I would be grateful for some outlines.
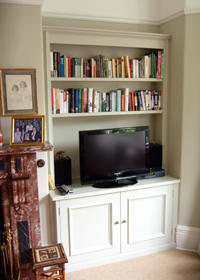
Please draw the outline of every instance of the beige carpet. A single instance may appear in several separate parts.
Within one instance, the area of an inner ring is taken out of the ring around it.
[[[185,251],[174,249],[167,251],[147,256],[107,265],[97,267],[74,272],[66,273],[66,280],[133,280],[200,280],[200,257],[194,252]]]

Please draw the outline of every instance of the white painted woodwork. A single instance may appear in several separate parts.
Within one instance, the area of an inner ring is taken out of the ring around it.
[[[78,133],[80,130],[124,127],[146,125],[150,125],[150,142],[155,141],[163,145],[163,168],[167,170],[166,159],[167,161],[167,147],[166,143],[167,131],[167,100],[168,58],[168,42],[171,37],[166,34],[147,33],[124,31],[94,29],[75,28],[44,27],[44,43],[45,51],[46,71],[47,113],[48,111],[47,124],[48,139],[54,145],[54,151],[50,153],[50,173],[54,181],[54,154],[58,151],[64,150],[72,160],[72,178],[79,178],[79,152]],[[165,57],[165,74],[164,79],[124,79],[114,78],[110,79],[106,78],[50,78],[50,51],[58,51],[62,54],[73,57],[83,57],[87,59],[101,53],[107,57],[111,58],[115,58],[126,55],[131,59],[136,58],[157,49],[163,50]],[[108,91],[119,88],[127,87],[132,91],[144,89],[158,89],[162,91],[162,111],[134,112],[84,113],[70,114],[63,114],[53,115],[51,108],[51,87],[67,88],[76,87],[91,87],[101,91]]]
[[[162,244],[171,242],[172,214],[172,185],[170,186],[161,186],[163,187],[135,191],[123,192],[121,195],[121,217],[122,221],[127,221],[127,224],[125,223],[122,224],[122,252],[126,252],[132,250],[146,248],[150,246]]]
[[[101,195],[92,197],[73,199],[67,202],[65,200],[60,202],[61,236],[61,242],[63,242],[65,249],[71,263],[82,260],[84,254],[84,260],[121,253],[120,252],[120,223],[119,225],[120,211],[119,205],[120,203],[120,193],[115,194]]]
[[[123,260],[169,249],[176,247],[175,238],[175,229],[177,225],[178,192],[179,184],[179,180],[171,177],[166,176],[164,177],[140,180],[136,184],[118,188],[94,188],[88,185],[84,186],[80,184],[79,180],[74,180],[72,185],[74,192],[61,197],[58,191],[50,191],[50,196],[51,206],[55,214],[52,218],[52,225],[51,230],[54,237],[53,242],[62,242],[68,256],[69,262],[67,266],[68,271],[72,271],[106,263]]]

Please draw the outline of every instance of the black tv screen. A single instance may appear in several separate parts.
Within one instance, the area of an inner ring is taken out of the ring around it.
[[[121,180],[126,180],[130,178],[134,178],[139,174],[145,173],[149,172],[149,126],[139,126],[141,127],[136,127],[94,130],[84,131],[79,131],[79,143],[81,184],[99,184],[97,186],[107,186],[112,186],[124,184],[128,183],[123,181],[119,182]],[[113,184],[109,183],[106,185],[107,182],[116,182]]]

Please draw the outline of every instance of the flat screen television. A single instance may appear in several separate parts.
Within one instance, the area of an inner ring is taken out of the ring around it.
[[[149,172],[149,126],[140,126],[136,127],[131,127],[108,129],[91,130],[83,131],[79,131],[79,144],[80,166],[80,174],[81,184],[94,184],[93,187],[119,187],[137,183],[137,177],[142,174]]]

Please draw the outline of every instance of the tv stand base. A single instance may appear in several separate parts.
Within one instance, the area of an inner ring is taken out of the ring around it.
[[[135,178],[124,179],[113,181],[109,181],[98,183],[93,184],[93,187],[98,188],[111,188],[120,187],[136,184],[138,182],[136,178],[134,177]]]

